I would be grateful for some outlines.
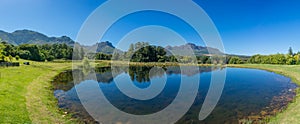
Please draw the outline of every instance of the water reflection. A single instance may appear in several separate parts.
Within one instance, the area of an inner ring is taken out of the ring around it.
[[[150,76],[149,73],[152,67],[153,66],[131,66],[127,67],[123,66],[118,66],[120,67],[114,67],[114,71],[116,71],[117,76],[124,73],[129,74],[130,77],[132,81],[136,81],[140,83],[142,83],[149,82],[152,77],[160,77],[164,75],[164,71],[159,71]],[[73,75],[82,75],[84,78],[83,74],[84,75],[83,71],[79,70],[69,70],[61,73],[57,75],[53,82],[54,86],[54,89],[58,89],[62,90],[67,91],[74,87],[73,79]],[[198,69],[196,68],[192,68],[186,71],[182,72],[181,71],[179,67],[175,66],[172,66],[168,67],[162,67],[166,72],[167,75],[178,74],[180,74],[188,76],[192,76],[196,74],[207,72],[211,72],[213,70],[221,69],[223,68],[215,67],[202,67]],[[98,67],[100,68],[95,68],[96,75],[98,83],[112,83],[114,78],[112,74],[112,70],[111,67]],[[84,80],[86,79],[82,79],[82,81]],[[75,73],[77,74],[72,74]]]
[[[140,115],[142,115],[156,112],[161,110],[170,104],[177,94],[180,84],[180,79],[184,76],[193,79],[196,75],[200,75],[200,84],[198,94],[193,105],[187,113],[177,122],[178,124],[205,123],[211,123],[215,124],[222,123],[239,123],[246,119],[259,120],[266,116],[275,114],[279,111],[291,101],[295,95],[293,91],[296,86],[289,81],[291,80],[281,75],[259,70],[249,69],[227,68],[227,77],[222,96],[217,106],[208,118],[202,121],[198,121],[198,115],[210,84],[211,71],[218,71],[222,69],[220,68],[205,67],[190,69],[184,72],[181,72],[179,67],[175,66],[167,67],[163,67],[164,71],[158,72],[153,75],[148,75],[152,67],[138,66],[131,66],[129,67],[117,67],[113,69],[117,74],[114,78],[111,73],[112,69],[109,67],[96,68],[97,80],[99,82],[99,86],[109,101],[117,108],[125,112]],[[81,104],[76,93],[73,82],[72,73],[83,74],[79,69],[74,71],[67,71],[58,75],[53,82],[54,86],[55,95],[58,99],[59,107],[71,112],[74,113],[74,117],[80,118],[84,122],[91,123],[95,123],[95,122],[84,109]],[[151,78],[163,76],[166,72],[167,78],[167,82],[165,88],[158,96],[153,99],[143,101],[129,98],[118,89],[113,79],[121,76],[128,75],[136,86],[140,88],[149,87]],[[82,81],[75,85],[82,87],[89,86],[83,81],[87,79],[82,79]],[[108,115],[106,118],[116,119]]]

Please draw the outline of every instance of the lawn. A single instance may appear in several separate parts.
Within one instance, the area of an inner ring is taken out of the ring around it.
[[[271,65],[253,64],[245,64],[241,65],[229,65],[227,66],[234,67],[253,68],[266,70],[274,72],[280,74],[284,75],[291,78],[293,82],[299,85],[300,85],[300,65]],[[276,116],[272,118],[270,123],[273,124],[290,124],[299,123],[300,121],[300,103],[299,90],[298,90],[296,98],[294,102],[290,104],[286,110]]]
[[[0,68],[0,123],[67,123],[72,122],[68,115],[64,115],[64,113],[58,109],[55,99],[51,90],[51,79],[60,72],[66,69],[71,69],[72,65],[71,63],[49,63],[31,62],[29,66],[23,65],[16,67]]]

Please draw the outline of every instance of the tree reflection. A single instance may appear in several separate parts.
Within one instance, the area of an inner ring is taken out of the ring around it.
[[[63,72],[57,75],[52,82],[53,86],[54,91],[55,90],[59,90],[57,89],[67,91],[71,89],[73,87],[74,87],[73,77],[73,73],[78,73],[75,75],[84,75],[82,71],[80,70],[70,70]]]
[[[131,78],[132,81],[136,80],[136,81],[141,83],[144,82],[149,82],[151,78],[156,77],[162,77],[164,75],[164,71],[157,71],[151,75],[149,74],[150,70],[154,67],[150,66],[130,66],[129,69],[129,74]],[[166,70],[165,67],[164,70]]]
[[[129,75],[132,81],[136,81],[140,83],[149,82],[151,78],[158,77],[162,77],[166,73],[167,75],[178,74],[189,76],[193,76],[193,75],[205,72],[211,72],[211,71],[219,69],[220,68],[212,67],[208,67],[186,66],[182,67],[176,66],[162,67],[162,69],[156,71],[150,75],[150,70],[155,66],[131,66],[127,67],[123,66],[119,66],[117,67],[113,67],[113,69],[110,67],[103,67],[95,68],[96,75],[98,83],[112,83],[113,81],[114,76],[112,74],[112,69],[114,72],[115,76],[117,76],[124,73]],[[88,80],[89,75],[84,78],[84,74],[82,70],[72,70],[74,71],[69,70],[71,71],[66,71],[61,73],[55,77],[54,81],[52,82],[55,90],[59,89],[62,90],[67,91],[74,87],[73,77],[73,73],[78,73],[74,75],[81,75],[83,76],[75,77],[78,82],[74,84],[76,84],[80,83],[80,81]],[[187,68],[185,69],[180,69],[182,68]]]

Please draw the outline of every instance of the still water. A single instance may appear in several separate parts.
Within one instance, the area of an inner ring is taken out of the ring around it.
[[[138,66],[130,66],[129,68],[119,67],[118,70],[117,75],[112,76],[111,67],[106,67],[96,68],[95,70],[97,74],[97,82],[103,93],[113,106],[124,112],[137,115],[144,115],[157,112],[165,108],[171,103],[178,93],[182,77],[193,79],[194,77],[200,78],[200,83],[197,95],[193,104],[186,114],[181,119],[176,122],[179,124],[196,124],[201,123],[206,124],[241,123],[250,120],[258,122],[269,116],[276,114],[286,107],[287,104],[292,101],[295,95],[294,90],[297,86],[292,83],[289,78],[271,72],[255,69],[233,68],[226,68],[227,74],[223,92],[217,105],[210,115],[205,120],[199,121],[198,119],[198,115],[201,108],[210,85],[212,71],[221,71],[225,68],[203,67],[199,67],[199,69],[191,70],[185,72],[181,72],[179,67],[176,66],[164,67],[165,72],[158,72],[153,75],[149,75],[149,72],[152,67]],[[73,117],[78,119],[86,123],[97,123],[84,109],[77,95],[75,87],[84,87],[88,85],[84,79],[80,82],[76,84],[73,83],[73,73],[85,75],[81,70],[74,70],[72,71],[66,71],[58,75],[53,82],[55,96],[58,100],[58,106],[68,112],[73,114]],[[135,86],[142,89],[150,86],[152,78],[161,78],[165,76],[166,82],[164,89],[155,98],[147,100],[139,100],[131,98],[125,95],[119,90],[114,81],[114,78],[122,78],[122,76],[129,76]]]

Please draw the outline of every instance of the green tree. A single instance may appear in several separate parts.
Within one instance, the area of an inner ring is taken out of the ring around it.
[[[135,47],[134,44],[130,44],[130,46],[128,50],[125,54],[125,58],[126,60],[130,60],[135,51]]]
[[[260,55],[259,54],[252,56],[248,61],[249,63],[254,64],[262,64],[262,58],[264,58]]]
[[[95,59],[100,60],[111,60],[112,56],[112,55],[101,53],[97,53],[95,57]],[[119,56],[117,55],[119,54],[115,53],[115,57]]]
[[[0,58],[3,62],[5,57],[3,53],[5,51],[3,51],[5,47],[1,42],[0,44]],[[0,40],[1,41],[1,38]]]
[[[84,58],[85,53],[83,47],[80,47],[80,57],[83,58]]]
[[[300,62],[300,54],[298,54],[294,56],[295,60],[296,60],[296,64],[298,64],[299,66]]]
[[[0,60],[1,58],[0,62],[6,61],[4,60],[5,56],[1,54],[0,55]]]
[[[229,64],[242,64],[242,60],[238,57],[231,57],[229,61]]]
[[[29,44],[22,44],[24,45],[20,45],[19,48],[19,49],[27,52],[27,51],[31,54],[26,53],[28,56],[25,57],[26,58],[30,60],[37,61],[44,61],[45,59],[44,55],[40,52],[40,50],[37,45]],[[20,56],[20,57],[24,57],[25,56],[21,55]]]
[[[132,59],[131,57],[130,61],[137,62],[158,62],[158,61],[162,62],[166,61],[167,57],[165,57],[166,53],[163,47],[157,46],[152,46],[148,44],[150,43],[139,42],[135,44],[135,50],[136,50],[132,56]]]
[[[198,56],[197,58],[199,63],[202,64],[207,64],[210,57],[208,56]]]
[[[18,62],[20,58],[19,55],[15,55],[17,56],[15,57]]]
[[[8,58],[11,63],[13,61],[13,57],[10,55],[9,54]]]
[[[297,62],[295,58],[293,57],[289,57],[287,60],[286,64],[289,65],[295,65]]]
[[[292,48],[293,47],[289,47],[288,54],[292,56],[294,55]]]
[[[173,55],[171,56],[169,56],[167,60],[167,61],[172,62],[178,62],[176,57]]]

